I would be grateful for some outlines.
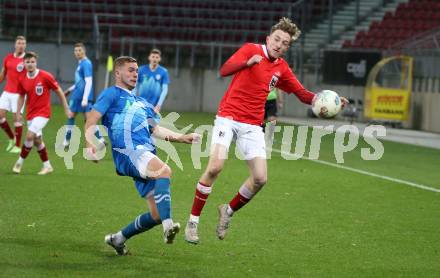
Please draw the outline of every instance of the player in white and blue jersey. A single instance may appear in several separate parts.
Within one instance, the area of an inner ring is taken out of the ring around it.
[[[82,43],[76,43],[74,46],[74,53],[75,57],[78,61],[78,65],[75,72],[75,84],[65,91],[65,96],[70,94],[69,107],[73,114],[73,116],[67,120],[67,130],[65,139],[63,145],[67,147],[70,141],[72,128],[75,123],[75,117],[77,113],[85,113],[86,119],[88,114],[91,111],[93,103],[93,65],[86,55],[85,45]],[[97,135],[100,139],[99,129],[97,129]]]
[[[115,234],[110,234],[105,237],[105,242],[116,250],[118,256],[127,254],[125,241],[133,236],[146,231],[161,223],[163,227],[164,242],[172,243],[180,228],[179,223],[174,223],[171,217],[171,205],[170,184],[171,168],[155,155],[156,149],[151,136],[173,142],[178,142],[190,144],[199,140],[200,136],[194,133],[182,135],[157,125],[159,118],[153,107],[142,98],[135,96],[132,91],[136,84],[138,73],[138,67],[135,59],[124,55],[114,61],[115,85],[104,90],[98,98],[88,118],[85,126],[87,143],[89,148],[89,153],[93,155],[96,151],[96,147],[92,144],[94,128],[102,117],[102,123],[107,129],[112,148],[113,161],[118,175],[132,177],[138,192],[141,197],[146,199],[150,211],[140,215],[132,222]]]
[[[167,69],[159,64],[161,60],[161,54],[160,50],[156,49],[152,49],[148,57],[149,63],[148,65],[144,65],[139,68],[138,80],[136,88],[136,91],[139,96],[143,98],[154,107],[156,112],[159,112],[168,93],[168,86],[170,82],[168,73]]]

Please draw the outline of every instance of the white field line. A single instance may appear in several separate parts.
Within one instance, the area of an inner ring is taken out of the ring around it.
[[[390,181],[417,188],[433,192],[440,193],[440,189],[439,189],[421,184],[416,183],[409,181],[399,179],[383,175],[381,175],[366,171],[358,169],[352,167],[344,166],[340,164],[330,162],[316,159],[311,159],[306,156],[302,156],[301,159],[305,159],[311,161],[329,166],[353,172],[382,179]],[[281,154],[282,153],[288,156],[291,156],[295,154],[283,152],[279,149],[272,149],[272,151],[276,152]],[[184,127],[180,125],[175,125],[180,129]],[[194,127],[189,130],[194,131]]]
[[[440,189],[435,188],[421,184],[416,183],[391,177],[383,175],[381,175],[366,171],[358,169],[352,167],[344,166],[340,164],[325,161],[316,159],[311,159],[305,156],[300,157],[304,159],[329,166],[341,169],[366,175],[386,180],[417,188],[438,193],[440,193]],[[289,156],[289,155],[292,156],[293,154],[285,152],[280,151],[282,150],[276,149],[272,149],[272,151],[276,152],[281,154],[282,153]]]

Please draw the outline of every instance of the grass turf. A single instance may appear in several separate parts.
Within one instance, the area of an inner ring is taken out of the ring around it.
[[[74,170],[66,170],[62,159],[54,153],[55,136],[58,129],[65,121],[59,107],[54,107],[54,115],[43,132],[55,173],[44,177],[36,176],[41,164],[34,149],[25,163],[22,174],[13,176],[11,169],[18,156],[0,151],[0,267],[2,276],[28,276],[37,277],[60,276],[80,276],[99,277],[103,276],[198,277],[329,277],[376,277],[380,276],[435,277],[440,276],[440,209],[439,194],[305,160],[287,161],[276,152],[268,162],[269,176],[267,185],[247,206],[234,216],[229,233],[224,241],[216,240],[217,205],[231,200],[248,173],[244,162],[232,157],[228,161],[216,184],[203,213],[200,226],[201,244],[195,246],[185,243],[181,232],[173,245],[165,245],[162,240],[160,227],[133,238],[127,244],[131,252],[131,256],[117,257],[103,241],[104,235],[118,230],[146,210],[146,203],[139,198],[130,178],[116,176],[109,148],[103,161],[97,164],[85,161],[79,152],[73,159]],[[368,146],[361,140],[360,146],[343,156],[347,166],[439,188],[440,151],[384,141],[385,153],[380,161],[365,161],[360,158],[360,148]],[[190,156],[190,146],[176,145],[184,167],[182,172],[172,162],[172,200],[174,219],[184,226],[191,207],[195,185],[202,171],[193,167]],[[214,115],[202,113],[183,113],[177,124],[212,124]],[[319,159],[335,162],[333,151],[333,135],[323,137]],[[2,133],[0,143],[2,151],[6,146],[6,137]],[[202,170],[208,160],[202,159]],[[165,159],[164,153],[158,155]]]

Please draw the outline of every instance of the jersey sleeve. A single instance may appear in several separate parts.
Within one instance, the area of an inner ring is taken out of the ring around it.
[[[4,73],[3,71],[4,75],[4,79],[6,79],[7,73],[7,65],[6,67],[7,61],[9,56],[6,56],[3,60],[2,67],[3,65]]]
[[[302,84],[301,84],[293,73],[291,69],[286,66],[286,69],[281,77],[280,81],[279,82],[276,86],[277,87],[283,91],[289,94],[293,93],[297,96],[300,101],[306,104],[311,104],[315,94],[305,89]]]
[[[162,81],[162,84],[165,85],[169,84],[170,82],[168,71],[165,69],[164,69]]]
[[[253,44],[248,43],[243,46],[232,55],[222,66],[220,70],[220,73],[223,77],[234,74],[242,69],[247,67],[247,62],[256,52],[257,46]]]
[[[48,88],[52,89],[53,90],[57,90],[59,88],[59,84],[58,83],[55,79],[52,74],[48,73],[46,75],[46,81]]]
[[[107,89],[100,94],[96,102],[93,106],[93,109],[100,113],[102,115],[104,115],[108,110],[111,106],[114,100],[114,92],[112,92],[112,90]]]
[[[89,61],[86,62],[82,64],[82,69],[84,77],[84,78],[88,77],[92,77],[93,75],[93,70],[92,63]]]

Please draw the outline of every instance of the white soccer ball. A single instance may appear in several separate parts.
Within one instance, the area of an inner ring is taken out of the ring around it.
[[[317,94],[312,104],[312,110],[314,114],[318,117],[323,118],[331,118],[336,116],[340,112],[342,105],[341,100],[339,96],[336,92],[329,90],[323,90]]]

